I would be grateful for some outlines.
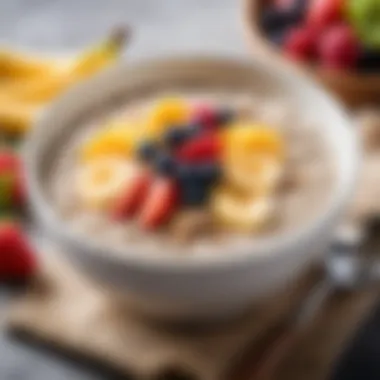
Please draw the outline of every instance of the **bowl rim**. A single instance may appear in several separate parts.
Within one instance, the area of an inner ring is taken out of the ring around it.
[[[264,54],[274,59],[280,59],[283,64],[287,64],[292,67],[300,69],[308,75],[317,75],[335,82],[347,82],[358,85],[365,86],[375,86],[380,88],[380,74],[372,73],[365,73],[337,71],[332,72],[300,62],[293,61],[284,57],[276,46],[269,41],[263,33],[257,22],[260,4],[264,1],[262,0],[242,0],[242,5],[241,10],[243,22],[244,32],[249,45],[253,51],[258,49]]]
[[[70,89],[58,99],[52,103],[36,122],[24,147],[23,156],[26,169],[25,174],[31,208],[37,220],[49,235],[70,249],[89,255],[101,261],[108,260],[121,266],[139,269],[172,270],[186,272],[214,269],[224,269],[236,266],[243,266],[252,261],[256,262],[274,260],[285,251],[291,251],[296,246],[309,241],[343,210],[353,193],[358,175],[360,151],[357,132],[352,125],[352,121],[342,104],[315,82],[310,80],[305,76],[291,72],[284,67],[266,61],[246,59],[231,56],[199,53],[201,54],[185,54],[138,60],[131,63],[121,62],[90,79]],[[131,74],[146,67],[155,68],[162,66],[183,64],[198,63],[225,64],[250,69],[260,70],[270,75],[275,70],[277,76],[292,78],[316,93],[320,97],[324,98],[338,110],[345,121],[344,128],[349,136],[349,148],[351,155],[346,157],[350,162],[349,171],[344,180],[334,186],[334,194],[325,206],[325,210],[302,228],[275,239],[270,239],[260,246],[260,254],[254,252],[252,245],[236,250],[233,254],[191,255],[187,256],[175,255],[136,255],[136,252],[129,254],[127,249],[109,248],[102,244],[89,241],[82,235],[77,235],[53,212],[53,208],[43,196],[42,185],[38,179],[38,164],[37,155],[38,141],[48,125],[54,122],[54,116],[57,110],[73,97],[77,97],[88,89],[95,88],[121,72]]]

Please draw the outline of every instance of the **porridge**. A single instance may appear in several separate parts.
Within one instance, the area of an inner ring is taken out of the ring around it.
[[[236,248],[240,245],[275,237],[301,227],[315,218],[324,207],[334,184],[334,166],[329,147],[318,127],[294,114],[292,108],[280,100],[253,100],[249,93],[222,93],[212,94],[196,93],[167,95],[163,93],[150,98],[136,100],[103,112],[80,123],[74,134],[62,144],[48,177],[47,185],[49,196],[57,213],[77,232],[106,245],[125,246],[141,253],[184,252],[195,254],[217,253],[228,247]]]

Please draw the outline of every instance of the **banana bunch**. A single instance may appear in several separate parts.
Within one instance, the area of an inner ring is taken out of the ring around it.
[[[21,135],[28,131],[32,122],[44,106],[72,85],[93,75],[116,61],[120,56],[130,34],[128,30],[119,28],[111,33],[105,40],[85,51],[76,58],[69,61],[44,59],[8,50],[0,50],[0,130],[1,134]]]

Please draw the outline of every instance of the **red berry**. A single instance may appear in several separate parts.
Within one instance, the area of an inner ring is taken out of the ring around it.
[[[210,106],[208,105],[200,105],[196,107],[195,108],[191,116],[191,121],[196,124],[198,124],[206,128],[212,128],[216,127],[218,123],[216,111]]]
[[[309,10],[307,16],[307,24],[311,26],[320,30],[327,26],[342,20],[344,0],[310,0]]]
[[[301,61],[309,61],[315,58],[316,48],[317,36],[314,30],[310,28],[302,26],[294,28],[289,32],[285,40],[284,46],[284,50],[287,55],[292,58]]]
[[[342,24],[338,24],[329,28],[321,37],[319,44],[319,55],[322,66],[329,69],[334,69],[345,70],[355,68],[359,59],[361,50],[359,41],[353,30],[349,26]]]
[[[179,191],[177,183],[172,179],[159,177],[155,180],[150,188],[146,199],[141,210],[139,217],[139,223],[141,227],[148,230],[152,230],[169,221],[178,206]]]
[[[37,266],[37,262],[35,254],[21,228],[15,224],[8,222],[0,225],[0,279],[24,279],[30,277],[35,273]]]
[[[221,142],[218,135],[214,133],[208,132],[202,134],[182,145],[176,152],[176,156],[180,161],[188,163],[192,163],[208,161],[209,162],[217,160],[220,156],[221,152]]]
[[[141,172],[133,181],[129,182],[123,191],[119,199],[116,200],[114,207],[112,211],[112,215],[115,220],[124,220],[129,218],[133,216],[134,214],[143,203],[147,195],[152,180],[151,175],[147,172]]]
[[[26,199],[26,194],[23,168],[19,157],[12,152],[8,151],[0,152],[0,177],[4,178],[9,177],[12,183],[10,191],[11,195],[10,203],[16,206],[20,206],[24,204]]]

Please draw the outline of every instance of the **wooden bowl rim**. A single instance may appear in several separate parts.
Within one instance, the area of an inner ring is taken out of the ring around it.
[[[314,68],[306,64],[293,61],[284,57],[276,46],[270,42],[262,32],[258,25],[259,7],[263,0],[243,0],[243,5],[242,10],[246,38],[252,49],[256,49],[258,48],[266,55],[276,60],[280,59],[284,63],[289,64],[294,67],[301,69],[308,74],[317,75],[337,83],[340,82],[350,82],[359,86],[364,87],[362,86],[380,87],[380,74],[362,73],[364,74],[352,73],[348,73],[341,71],[335,72],[331,72],[321,69]]]

